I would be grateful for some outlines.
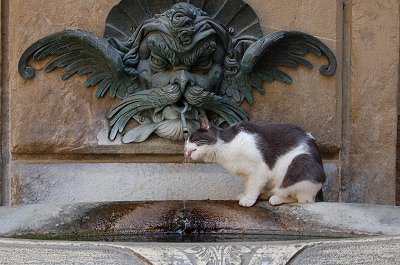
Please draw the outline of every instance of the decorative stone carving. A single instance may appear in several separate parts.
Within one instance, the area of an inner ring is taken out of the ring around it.
[[[213,246],[211,245],[207,247],[203,246],[196,245],[188,248],[183,251],[188,255],[194,255],[197,262],[197,264],[205,264],[203,265],[212,264],[243,264],[244,261],[243,258],[244,255],[249,253],[252,251],[252,247],[247,246],[243,245],[217,245]]]
[[[65,68],[62,78],[64,80],[75,74],[88,74],[84,86],[97,86],[96,97],[102,97],[106,94],[121,101],[110,110],[107,116],[110,121],[110,140],[114,140],[118,133],[123,133],[128,123],[133,119],[139,124],[123,134],[122,140],[124,143],[144,141],[153,133],[161,137],[174,140],[182,140],[186,132],[194,131],[198,126],[196,119],[199,113],[204,113],[217,125],[222,126],[244,120],[249,120],[249,116],[239,105],[244,101],[253,103],[253,90],[264,93],[263,82],[276,80],[291,83],[292,79],[281,67],[313,66],[304,56],[309,52],[327,57],[328,63],[320,67],[320,73],[327,76],[332,75],[336,69],[336,60],[330,49],[318,39],[305,33],[293,31],[283,31],[272,33],[263,37],[257,16],[253,10],[241,0],[219,1],[188,1],[184,2],[166,1],[123,0],[112,9],[107,17],[104,36],[100,38],[91,33],[80,30],[65,30],[45,37],[32,44],[21,56],[19,64],[19,72],[23,78],[34,78],[35,70],[27,64],[29,59],[41,60],[49,56],[53,57],[44,70],[50,72],[57,68]]]

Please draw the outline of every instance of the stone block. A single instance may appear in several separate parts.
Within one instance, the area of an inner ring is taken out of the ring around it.
[[[44,204],[84,202],[165,200],[236,200],[237,196],[245,189],[241,178],[229,175],[222,167],[216,164],[211,164],[192,163],[188,164],[158,163],[52,163],[39,163],[13,162],[11,166],[11,175],[13,180],[13,204]],[[324,188],[324,196],[326,201],[338,201],[338,187],[334,185],[338,177],[338,166],[332,163],[326,163],[324,167],[328,179]]]
[[[222,200],[233,199],[244,190],[241,178],[231,176],[220,166],[213,164],[174,164],[170,163],[164,164],[155,163],[151,164],[127,163],[25,163],[13,162],[11,168],[11,173],[15,182],[13,199],[15,204],[52,203],[92,202],[101,201],[135,201],[158,200],[198,200],[217,199]]]
[[[348,202],[364,202],[384,204],[395,204],[396,178],[395,174],[397,115],[397,104],[399,60],[399,2],[395,0],[388,0],[376,2],[354,0],[349,7],[349,19],[351,19],[350,45],[351,60],[350,66],[348,95],[349,99],[348,106],[348,138],[345,143],[349,150],[344,153],[345,171],[342,179],[343,193],[342,200]]]

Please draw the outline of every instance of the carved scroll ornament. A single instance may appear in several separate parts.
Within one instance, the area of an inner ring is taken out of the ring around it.
[[[100,38],[91,33],[80,30],[65,30],[45,37],[32,44],[22,55],[19,62],[19,74],[25,78],[34,78],[35,70],[27,64],[31,57],[35,62],[52,55],[52,61],[44,68],[46,73],[58,68],[65,68],[61,77],[64,81],[76,73],[88,76],[84,86],[97,86],[96,97],[102,97],[106,94],[121,101],[111,108],[108,115],[110,129],[109,138],[113,141],[119,133],[123,133],[122,139],[124,143],[144,141],[153,133],[161,137],[174,140],[183,140],[185,131],[195,131],[199,125],[196,120],[199,113],[205,113],[216,125],[231,124],[243,120],[249,120],[249,116],[239,105],[244,101],[253,103],[253,91],[264,93],[263,82],[276,80],[291,84],[292,79],[281,67],[295,68],[302,65],[310,68],[314,67],[305,57],[307,53],[326,56],[328,63],[320,67],[320,74],[327,76],[332,75],[336,69],[336,60],[331,50],[318,39],[305,33],[293,31],[281,31],[262,36],[261,28],[255,12],[241,0],[217,0],[189,1],[177,3],[166,1],[123,0],[110,11],[107,18],[104,36]],[[135,127],[125,132],[126,125],[133,119],[138,123]]]

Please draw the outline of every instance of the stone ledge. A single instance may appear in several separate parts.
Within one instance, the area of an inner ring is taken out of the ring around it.
[[[236,201],[154,201],[152,202],[121,202],[56,205],[41,204],[0,207],[0,236],[7,237],[50,238],[64,238],[70,236],[76,239],[90,238],[94,235],[109,237],[124,235],[131,235],[135,242],[135,236],[148,235],[164,235],[168,234],[181,235],[222,235],[231,234],[240,236],[244,234],[261,235],[261,241],[267,240],[269,235],[293,235],[311,237],[315,236],[324,238],[375,235],[383,235],[400,236],[400,207],[396,206],[330,203],[295,204],[274,207],[265,202],[259,202],[253,207],[247,208],[239,206]]]
[[[217,164],[211,163],[170,163],[166,164],[156,163],[147,164],[133,163],[89,163],[85,162],[79,163],[54,162],[48,161],[44,163],[36,162],[19,162],[13,161],[10,165],[10,174],[13,180],[13,204],[59,204],[105,202],[110,201],[149,201],[172,200],[235,200],[238,194],[243,192],[244,187],[242,178],[229,175],[227,171]],[[324,188],[325,201],[337,201],[339,194],[339,165],[325,161],[324,166],[327,178]]]

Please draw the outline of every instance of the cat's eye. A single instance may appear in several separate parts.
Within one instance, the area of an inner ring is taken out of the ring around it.
[[[210,143],[206,140],[198,140],[200,141],[195,141],[195,144],[198,146],[206,145]]]

